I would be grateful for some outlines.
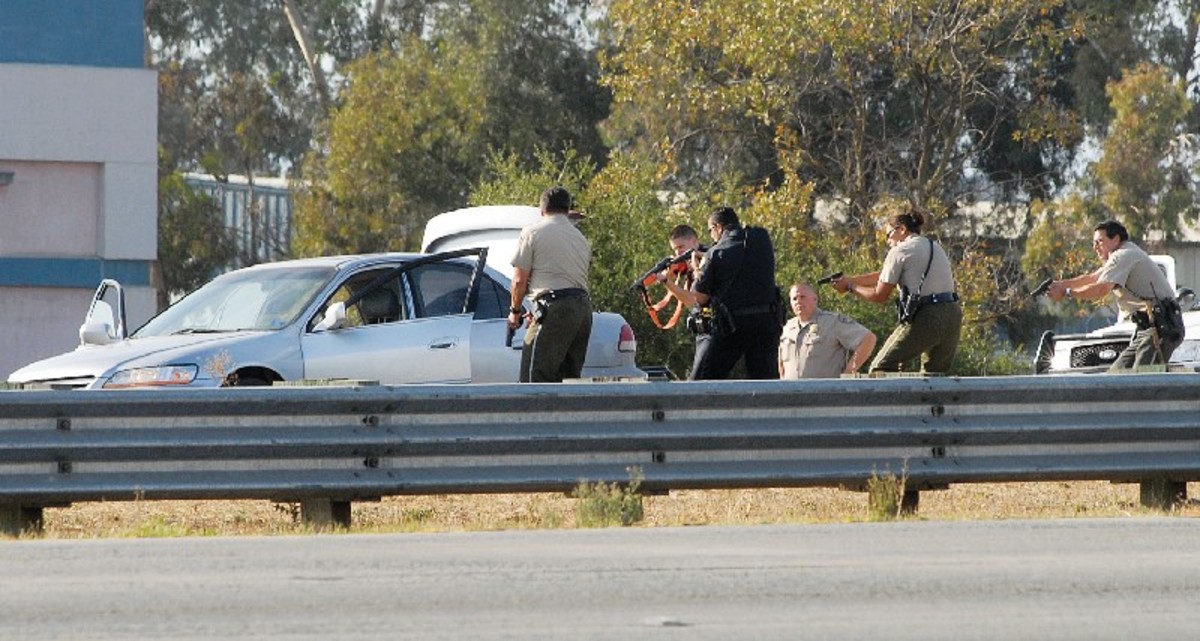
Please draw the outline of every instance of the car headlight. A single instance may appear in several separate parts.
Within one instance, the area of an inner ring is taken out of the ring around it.
[[[102,386],[106,389],[161,386],[188,385],[194,381],[198,373],[198,367],[194,365],[172,365],[166,366],[138,368],[118,371]]]

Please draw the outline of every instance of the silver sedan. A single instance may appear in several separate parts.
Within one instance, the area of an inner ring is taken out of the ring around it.
[[[510,300],[509,279],[485,264],[487,250],[470,249],[430,255],[403,253],[315,258],[263,264],[223,274],[181,300],[126,337],[124,328],[123,293],[119,284],[108,280],[100,286],[80,332],[81,345],[74,351],[27,365],[10,375],[8,383],[69,388],[210,387],[233,385],[268,385],[278,381],[348,379],[377,381],[383,384],[517,382],[523,329],[508,341],[505,319]],[[596,313],[583,376],[612,378],[645,377],[635,365],[636,340],[627,322],[617,313]]]

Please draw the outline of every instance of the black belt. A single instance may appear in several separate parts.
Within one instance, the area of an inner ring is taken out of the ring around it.
[[[929,304],[948,303],[960,301],[957,292],[944,292],[920,297],[920,304],[924,305]]]
[[[764,304],[755,306],[740,308],[732,310],[733,315],[738,316],[745,316],[759,314],[772,313],[776,311],[776,306],[772,304]]]
[[[548,300],[552,301],[558,299],[588,297],[588,291],[581,288],[564,288],[555,290],[548,290],[535,297],[535,300]]]

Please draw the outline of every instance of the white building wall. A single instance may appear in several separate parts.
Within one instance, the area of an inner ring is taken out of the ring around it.
[[[25,363],[72,349],[79,343],[77,331],[99,278],[126,275],[131,286],[127,291],[130,328],[139,326],[155,312],[155,294],[148,277],[157,252],[156,195],[157,78],[154,70],[8,63],[0,66],[0,172],[13,172],[13,183],[0,188],[0,319],[0,380]]]

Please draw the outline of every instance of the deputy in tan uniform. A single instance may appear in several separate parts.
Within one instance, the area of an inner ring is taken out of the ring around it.
[[[510,314],[506,322],[511,330],[523,324],[522,300],[528,295],[532,298],[534,309],[532,323],[525,335],[521,361],[520,382],[560,382],[566,378],[578,378],[582,371],[592,324],[592,308],[588,290],[588,273],[591,257],[591,246],[570,218],[572,206],[570,193],[560,185],[543,192],[540,202],[541,220],[523,229],[519,238],[516,253],[511,262],[514,272]]]
[[[960,337],[963,315],[949,259],[941,245],[920,233],[926,219],[924,213],[911,207],[887,217],[886,231],[889,248],[881,271],[836,279],[831,283],[838,291],[854,294],[870,302],[885,303],[890,299],[893,291],[900,288],[898,310],[907,310],[898,315],[898,323],[870,365],[870,372],[898,372],[915,358],[920,357],[920,372],[925,373],[947,373],[952,365]],[[912,306],[903,304],[912,299]]]
[[[1122,316],[1136,321],[1137,329],[1129,344],[1109,368],[1111,373],[1147,365],[1165,365],[1184,338],[1184,329],[1180,307],[1167,278],[1146,252],[1129,240],[1128,232],[1120,222],[1109,220],[1096,225],[1093,231],[1093,250],[1104,263],[1098,270],[1072,278],[1052,282],[1047,294],[1054,301],[1069,298],[1097,301],[1113,292]]]
[[[809,283],[799,282],[790,288],[790,304],[795,315],[784,326],[779,345],[779,373],[781,379],[818,378],[835,378],[841,375],[854,373],[866,362],[877,342],[876,335],[858,322],[844,315],[820,309],[817,292]]]

